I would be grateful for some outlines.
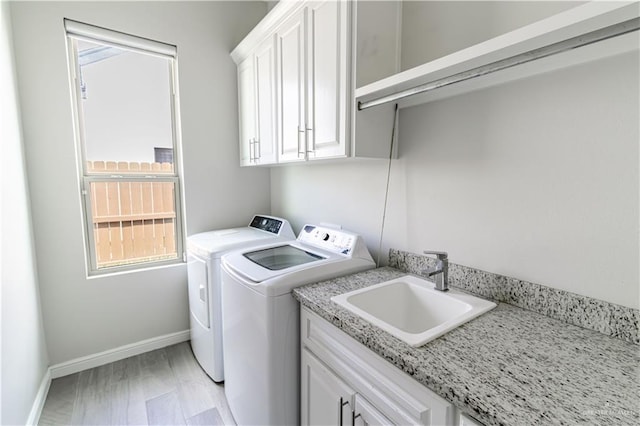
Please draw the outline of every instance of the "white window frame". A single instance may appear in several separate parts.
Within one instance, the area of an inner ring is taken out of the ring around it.
[[[184,248],[184,233],[182,193],[182,176],[181,145],[178,104],[177,50],[175,46],[67,19],[63,19],[66,33],[75,135],[79,181],[79,187],[82,203],[83,228],[87,274],[89,277],[158,267],[186,262]],[[80,67],[78,62],[77,45],[78,40],[88,41],[167,59],[169,63],[173,150],[173,173],[158,173],[148,172],[142,173],[104,172],[88,172],[85,151],[85,137],[80,76]],[[90,185],[95,182],[172,182],[174,186],[175,230],[176,258],[170,259],[144,261],[123,265],[98,268],[96,244],[93,226]]]

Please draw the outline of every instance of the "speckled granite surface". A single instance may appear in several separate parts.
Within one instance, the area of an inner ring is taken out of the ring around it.
[[[598,425],[640,425],[640,352],[636,345],[501,302],[495,309],[419,348],[412,347],[345,310],[329,300],[333,296],[395,278],[407,274],[396,269],[385,267],[294,289],[294,296],[304,305],[441,396],[453,403],[463,412],[488,425]]]
[[[625,340],[640,345],[640,310],[630,308],[525,281],[488,272],[449,262],[449,281],[451,285],[481,296],[531,310],[556,319]],[[389,266],[411,273],[418,274],[428,266],[434,266],[436,261],[428,257],[398,250],[391,249],[389,255]]]

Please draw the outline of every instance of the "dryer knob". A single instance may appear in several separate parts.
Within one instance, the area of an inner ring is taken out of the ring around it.
[[[328,241],[329,239],[329,235],[328,233],[325,233],[321,234],[321,239],[324,241]]]

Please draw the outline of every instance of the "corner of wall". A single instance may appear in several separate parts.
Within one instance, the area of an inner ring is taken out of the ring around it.
[[[0,261],[3,266],[0,272],[2,280],[2,293],[0,297],[1,333],[1,389],[0,396],[2,408],[0,424],[29,424],[36,423],[46,395],[50,381],[48,369],[48,356],[45,341],[39,294],[27,180],[25,169],[24,151],[13,50],[10,3],[2,1],[0,5],[0,91],[0,107],[2,123],[0,130],[2,142],[0,160],[1,208],[0,223],[1,230]]]

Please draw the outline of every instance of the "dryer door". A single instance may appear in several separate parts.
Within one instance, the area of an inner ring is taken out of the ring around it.
[[[208,271],[208,266],[206,261],[198,257],[188,254],[188,278],[189,300],[190,311],[195,318],[200,322],[202,326],[209,328],[210,324],[209,311],[209,294]]]

